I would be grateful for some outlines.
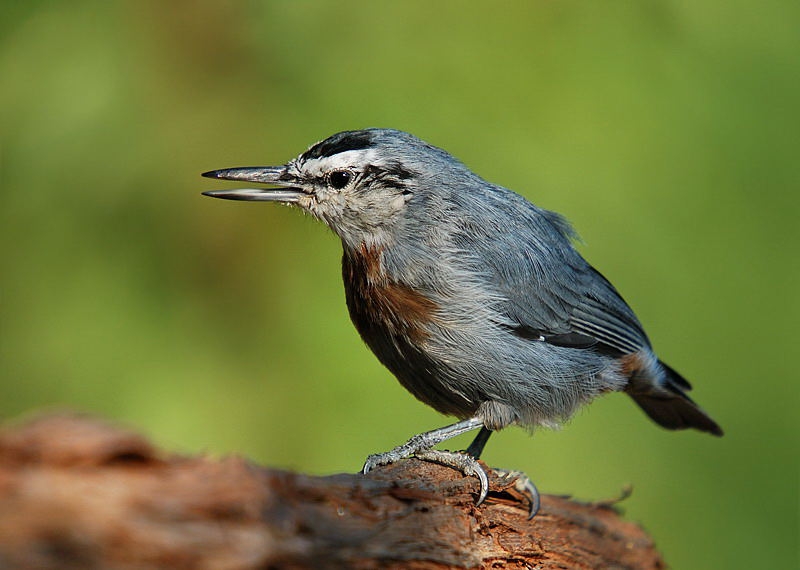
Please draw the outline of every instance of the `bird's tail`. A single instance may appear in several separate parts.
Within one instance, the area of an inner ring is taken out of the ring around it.
[[[719,436],[723,436],[723,431],[719,425],[690,398],[685,392],[691,389],[691,385],[679,374],[667,365],[659,361],[666,375],[665,381],[656,389],[640,390],[630,386],[627,392],[634,400],[647,414],[650,418],[663,427],[672,430],[676,430],[692,428]]]

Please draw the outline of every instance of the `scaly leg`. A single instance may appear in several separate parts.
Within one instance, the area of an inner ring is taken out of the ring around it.
[[[483,426],[473,441],[465,452],[476,459],[479,459],[489,438],[493,432],[484,426]]]
[[[376,466],[389,464],[430,449],[439,443],[483,426],[483,419],[475,417],[448,426],[413,436],[405,443],[385,453],[373,454],[368,457],[362,469],[362,473],[366,474]]]
[[[483,427],[483,419],[475,417],[448,426],[413,436],[404,444],[384,453],[369,455],[362,469],[362,473],[366,474],[374,468],[380,465],[390,464],[413,455],[422,460],[436,462],[456,469],[468,476],[474,476],[478,478],[480,483],[480,491],[477,504],[481,504],[488,493],[488,479],[486,473],[474,457],[466,454],[446,451],[432,450],[435,445],[464,433]]]

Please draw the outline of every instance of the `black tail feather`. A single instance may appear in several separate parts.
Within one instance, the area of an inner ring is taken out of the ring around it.
[[[664,388],[645,392],[633,391],[628,392],[633,399],[648,415],[651,419],[663,427],[672,430],[687,429],[691,428],[710,433],[717,436],[722,436],[724,432],[721,427],[683,391],[691,389],[690,384],[681,376],[666,364],[661,364],[667,375],[667,381]]]
[[[673,389],[677,388],[680,391],[687,391],[692,390],[691,384],[677,372],[672,368],[662,361],[658,360],[661,367],[666,371],[669,387]]]

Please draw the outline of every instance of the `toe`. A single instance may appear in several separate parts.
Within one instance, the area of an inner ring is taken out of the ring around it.
[[[491,470],[506,488],[511,486],[528,501],[529,506],[527,519],[531,519],[538,513],[540,506],[540,495],[535,485],[523,472],[517,471],[510,471],[496,468]]]
[[[461,472],[465,475],[475,477],[479,480],[480,488],[478,499],[476,501],[476,505],[483,503],[488,494],[489,487],[488,478],[486,473],[477,460],[470,456],[465,454],[446,451],[434,450],[427,450],[414,454],[417,458],[451,467]]]

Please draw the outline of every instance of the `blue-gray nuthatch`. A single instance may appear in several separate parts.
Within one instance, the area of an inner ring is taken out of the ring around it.
[[[298,207],[325,222],[342,240],[345,293],[350,316],[366,345],[414,396],[442,413],[459,417],[459,423],[416,436],[390,452],[369,456],[363,471],[413,455],[456,467],[481,479],[480,503],[486,495],[489,482],[477,460],[491,432],[513,424],[529,427],[554,425],[569,418],[579,406],[608,391],[625,391],[656,423],[668,429],[692,428],[722,436],[722,429],[686,395],[690,383],[657,358],[638,319],[613,286],[572,247],[573,229],[561,215],[539,208],[512,191],[481,179],[448,153],[404,132],[384,128],[341,132],[317,144],[283,166],[234,168],[207,172],[204,177],[261,183],[272,187],[205,192],[210,196],[235,200],[274,201]],[[465,454],[433,450],[434,444],[475,429],[481,429]],[[510,473],[531,502],[531,517],[539,507],[537,490],[522,473]]]

